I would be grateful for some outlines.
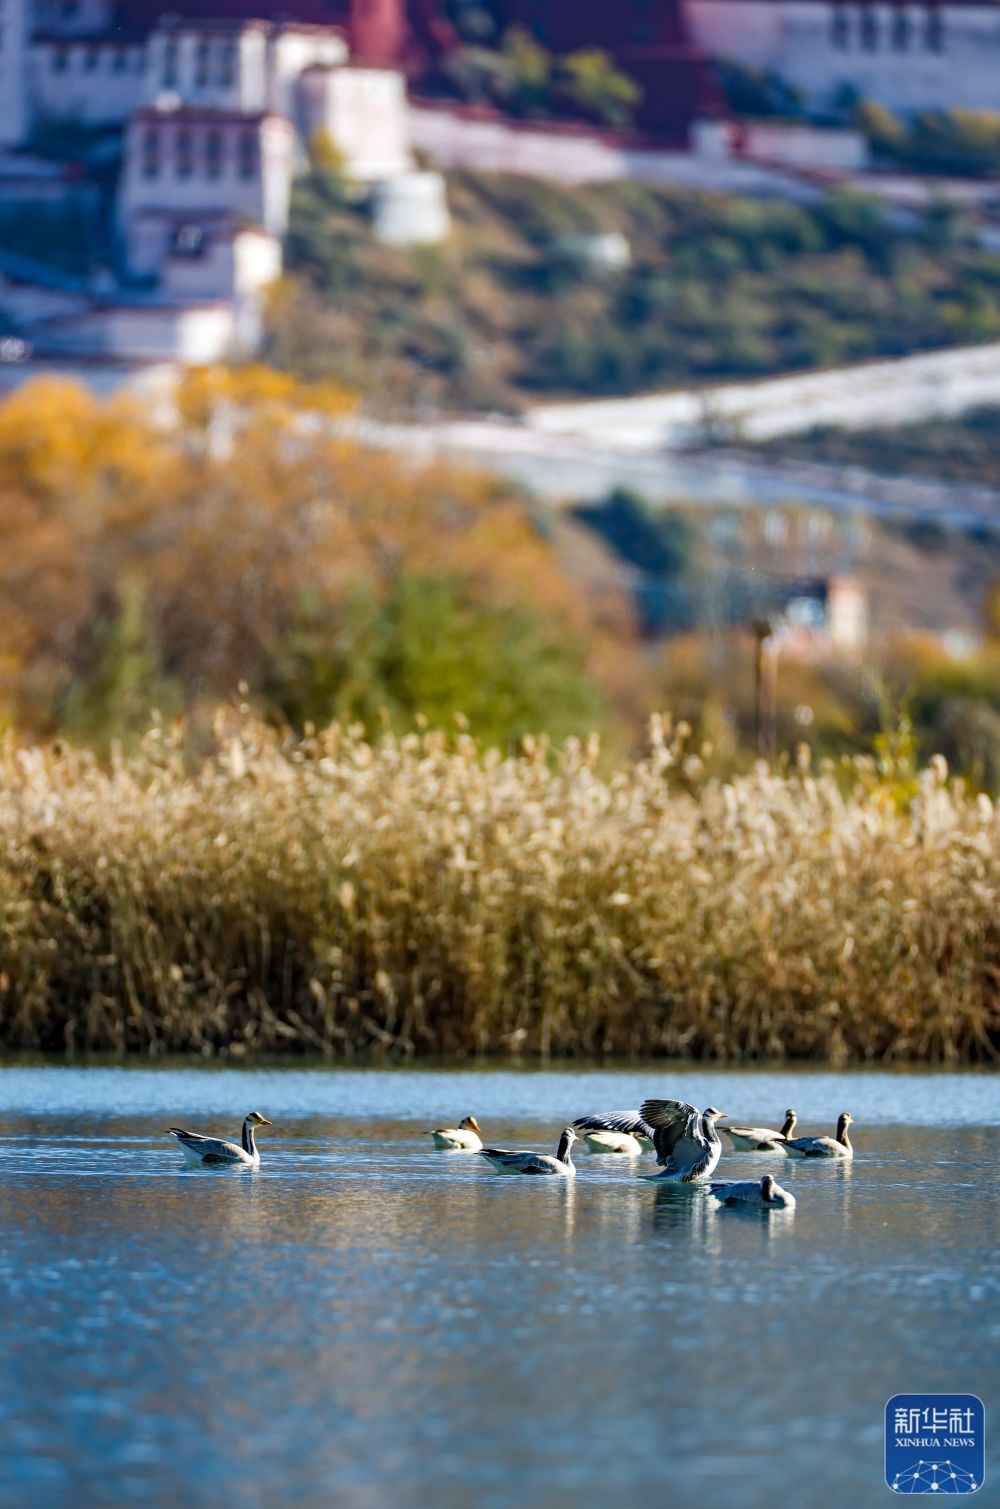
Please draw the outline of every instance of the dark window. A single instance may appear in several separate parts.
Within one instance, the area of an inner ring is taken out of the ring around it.
[[[227,86],[232,85],[235,79],[236,67],[236,56],[235,45],[231,42],[227,42],[222,49],[220,64],[220,83]]]
[[[831,39],[833,47],[843,50],[847,49],[849,42],[849,21],[847,11],[844,5],[838,4],[834,9],[831,26]]]
[[[927,50],[937,53],[943,52],[945,44],[943,15],[936,7],[928,12],[925,35]]]
[[[176,85],[177,79],[178,50],[176,41],[171,40],[166,43],[164,50],[162,82],[167,87],[172,87]]]
[[[257,140],[255,136],[247,131],[240,135],[239,146],[239,168],[240,176],[244,178],[252,178],[257,174],[258,162]]]
[[[177,174],[181,177],[190,177],[193,167],[193,153],[191,132],[186,128],[181,128],[178,132],[176,140],[176,156]]]
[[[142,169],[145,177],[150,178],[158,176],[160,164],[160,141],[158,131],[153,128],[147,128],[143,139],[142,154]]]
[[[195,75],[195,84],[199,87],[204,87],[208,81],[209,51],[209,44],[205,41],[200,41],[196,52]]]
[[[176,229],[172,238],[172,250],[175,255],[187,257],[198,257],[203,256],[207,248],[207,238],[204,228],[195,224],[185,224]]]
[[[84,68],[86,72],[93,72],[97,69],[99,60],[98,50],[93,47],[87,49],[84,56]]]
[[[878,21],[874,10],[866,5],[861,12],[859,30],[859,36],[861,45],[864,50],[871,51],[877,50],[879,42]]]
[[[904,9],[898,8],[894,15],[892,25],[892,43],[894,50],[902,52],[909,49],[911,38],[911,26],[910,19]]]
[[[112,65],[113,72],[120,73],[126,71],[127,61],[127,52],[122,48],[117,48],[113,54]]]
[[[67,48],[59,48],[54,51],[52,58],[52,70],[57,73],[63,73],[67,71],[69,60],[69,54]]]
[[[206,140],[206,169],[209,177],[216,178],[220,176],[222,168],[222,135],[218,129],[212,129],[209,133]]]

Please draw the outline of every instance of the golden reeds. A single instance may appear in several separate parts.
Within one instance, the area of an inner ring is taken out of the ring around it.
[[[863,760],[838,769],[757,770],[725,784],[700,778],[697,763],[655,723],[648,758],[603,775],[594,745],[572,743],[556,756],[541,742],[505,759],[464,737],[425,733],[374,745],[341,726],[294,744],[232,714],[211,757],[192,770],[176,738],[154,729],[137,759],[103,768],[88,754],[59,748],[9,749],[0,757],[0,1046],[126,1050],[507,1053],[967,1061],[992,1057],[1000,1044],[1000,825],[993,803],[949,780],[942,761],[931,762],[905,800]]]

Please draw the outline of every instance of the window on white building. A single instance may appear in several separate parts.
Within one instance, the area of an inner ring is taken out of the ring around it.
[[[143,175],[147,178],[153,178],[158,176],[160,167],[160,143],[159,132],[153,127],[147,129],[143,137],[142,152],[142,167]]]
[[[58,73],[63,73],[67,71],[69,63],[69,53],[67,48],[58,48],[53,52],[52,59],[52,71]]]
[[[176,143],[176,172],[179,177],[190,177],[193,169],[193,146],[191,132],[186,128],[182,128],[177,132]]]
[[[231,86],[235,80],[236,62],[236,50],[233,42],[226,42],[221,50],[219,80],[223,86]]]
[[[211,129],[208,134],[206,140],[206,168],[208,176],[212,178],[218,178],[222,170],[223,144],[221,132],[217,129]]]
[[[241,177],[249,179],[256,176],[258,165],[257,139],[251,132],[242,132],[239,141],[239,172]]]
[[[127,62],[127,54],[124,48],[117,48],[113,54],[112,61],[112,70],[117,73],[126,72]]]
[[[168,40],[164,47],[162,81],[165,87],[171,88],[176,86],[178,69],[178,50],[176,40]]]
[[[910,18],[904,9],[900,8],[894,13],[891,32],[892,44],[895,50],[901,52],[908,50],[911,42],[912,30]]]
[[[197,87],[205,87],[208,82],[209,58],[209,43],[203,40],[199,42],[196,53],[195,72],[195,83]]]
[[[927,50],[932,52],[939,53],[943,52],[945,45],[943,16],[941,10],[935,7],[928,11],[925,34],[925,39]]]
[[[96,47],[89,47],[84,54],[84,70],[89,73],[93,72],[97,69],[99,61],[99,55]]]
[[[839,50],[846,50],[849,45],[849,19],[845,4],[836,4],[834,8],[831,23],[831,41],[833,46]]]
[[[874,51],[878,50],[879,40],[878,19],[874,10],[869,4],[862,8],[859,27],[859,37],[862,48],[867,51]]]

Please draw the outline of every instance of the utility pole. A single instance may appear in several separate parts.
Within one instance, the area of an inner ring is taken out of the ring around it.
[[[776,696],[777,644],[772,623],[769,619],[760,618],[753,621],[752,626],[755,643],[755,721],[757,754],[763,758],[773,762],[776,751]]]

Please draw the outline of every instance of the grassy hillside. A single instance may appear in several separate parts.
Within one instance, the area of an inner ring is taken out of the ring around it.
[[[950,220],[932,214],[918,236],[895,231],[876,204],[850,192],[837,192],[818,208],[630,184],[567,188],[514,176],[456,173],[448,179],[455,232],[446,247],[408,251],[381,247],[373,239],[368,213],[328,167],[316,167],[296,188],[287,251],[290,274],[275,297],[270,319],[268,357],[307,376],[335,376],[383,404],[514,410],[527,402],[565,394],[619,394],[677,383],[800,369],[1000,336],[1000,257],[965,243]],[[594,268],[560,238],[590,231],[619,231],[631,246],[632,266],[616,271]]]

